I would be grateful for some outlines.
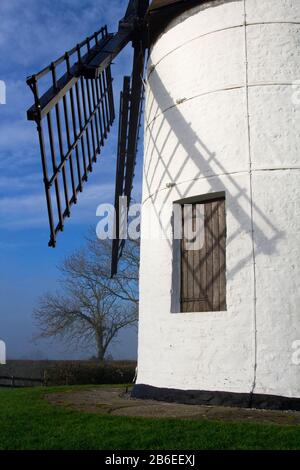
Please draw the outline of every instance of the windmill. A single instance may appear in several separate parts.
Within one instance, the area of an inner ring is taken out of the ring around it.
[[[34,95],[34,105],[28,110],[28,118],[37,124],[50,229],[50,246],[55,246],[57,235],[62,230],[107,138],[115,117],[111,63],[129,42],[134,48],[132,74],[124,78],[120,100],[117,163],[115,183],[116,236],[112,244],[112,275],[116,274],[125,241],[121,236],[120,217],[120,198],[125,197],[130,205],[144,92],[146,96],[142,203],[138,375],[133,396],[197,403],[300,409],[300,369],[296,367],[300,334],[299,313],[299,213],[296,202],[299,195],[299,163],[300,137],[297,131],[298,105],[294,97],[298,66],[299,45],[296,18],[300,18],[299,1],[264,0],[152,0],[131,0],[115,34],[103,27],[27,81]],[[149,219],[152,231],[163,231],[163,236],[145,238]],[[144,74],[147,53],[147,70]]]

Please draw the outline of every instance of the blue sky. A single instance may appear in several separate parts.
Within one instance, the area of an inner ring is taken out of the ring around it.
[[[80,196],[78,205],[73,208],[71,218],[67,221],[64,233],[59,235],[57,247],[53,249],[48,248],[48,223],[43,189],[40,159],[35,124],[26,120],[26,110],[32,103],[32,94],[26,83],[26,76],[38,71],[106,23],[110,31],[115,31],[119,20],[125,12],[127,0],[12,0],[0,0],[0,80],[5,80],[7,91],[7,104],[0,106],[0,258],[1,265],[0,300],[0,338],[6,342],[9,358],[78,358],[90,356],[94,350],[76,351],[59,342],[32,341],[36,330],[32,320],[32,310],[43,291],[56,289],[58,276],[57,265],[76,248],[84,245],[84,237],[89,227],[97,224],[96,209],[100,203],[113,201],[116,145],[117,119],[108,141],[84,191]],[[115,105],[118,111],[119,93],[124,74],[130,74],[131,64],[131,48],[129,45],[116,60],[112,70],[114,79]],[[134,358],[136,354],[136,329],[122,333],[111,351],[113,357]],[[137,199],[140,191],[140,164],[138,167],[135,188]]]

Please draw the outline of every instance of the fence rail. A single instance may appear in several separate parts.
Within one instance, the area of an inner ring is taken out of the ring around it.
[[[45,380],[40,378],[41,379],[35,378],[22,377],[11,375],[8,375],[4,376],[0,376],[0,387],[6,387],[19,388],[29,386],[31,385],[22,385],[18,382],[29,383],[37,383],[41,385],[45,385]],[[1,381],[6,381],[9,383],[1,383]]]

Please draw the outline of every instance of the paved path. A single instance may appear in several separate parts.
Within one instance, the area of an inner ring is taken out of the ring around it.
[[[212,406],[189,405],[161,402],[149,400],[132,399],[122,388],[115,388],[92,388],[83,390],[53,393],[46,395],[46,399],[53,404],[73,407],[78,410],[118,416],[144,417],[151,418],[208,419],[215,420],[253,422],[268,424],[276,424],[291,425],[300,424],[300,412],[260,410]]]

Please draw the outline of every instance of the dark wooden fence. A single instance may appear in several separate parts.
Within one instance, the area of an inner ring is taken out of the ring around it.
[[[29,387],[35,385],[44,385],[45,383],[44,379],[33,378],[23,377],[19,377],[12,375],[9,375],[5,376],[0,376],[0,387],[5,387],[18,388]]]

